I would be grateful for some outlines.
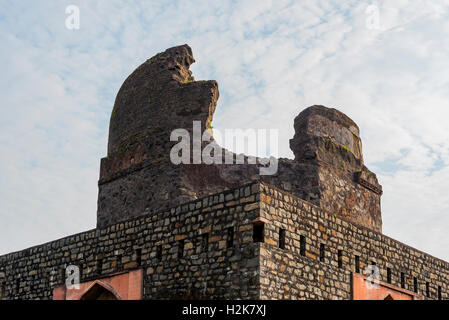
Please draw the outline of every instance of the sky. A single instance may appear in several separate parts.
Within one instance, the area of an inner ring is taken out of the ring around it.
[[[383,1],[337,0],[277,1],[118,1],[110,0],[88,1],[0,1],[0,254],[16,251],[76,233],[95,228],[100,158],[106,156],[109,120],[116,94],[126,77],[140,64],[157,53],[176,45],[189,44],[197,62],[190,67],[196,80],[218,80],[220,96],[213,122],[214,129],[239,128],[279,128],[279,157],[294,158],[288,143],[294,133],[293,120],[305,107],[318,104],[339,109],[355,121],[361,130],[365,163],[370,170],[376,173],[384,191],[382,199],[383,233],[402,242],[442,259],[449,259],[449,117],[449,1],[407,0]],[[65,12],[69,5],[76,5],[79,10],[79,28],[73,28],[72,11]]]

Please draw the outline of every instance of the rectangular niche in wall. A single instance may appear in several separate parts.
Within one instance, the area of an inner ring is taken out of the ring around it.
[[[253,242],[256,243],[264,242],[264,223],[262,222],[257,222],[253,224]]]

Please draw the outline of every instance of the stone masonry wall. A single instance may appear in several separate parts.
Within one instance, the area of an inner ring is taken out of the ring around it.
[[[357,176],[354,178],[354,172],[348,171],[345,167],[339,168],[327,165],[321,165],[318,170],[318,176],[321,198],[318,206],[326,211],[337,215],[362,226],[368,227],[373,230],[378,232],[382,232],[382,224],[380,203],[381,193],[373,191],[369,187],[356,182]]]
[[[386,281],[387,268],[391,269],[391,284],[401,288],[401,273],[404,273],[404,288],[414,292],[414,277],[418,283],[417,292],[426,299],[437,299],[439,286],[443,299],[449,299],[449,264],[365,227],[354,224],[343,218],[327,212],[284,191],[263,183],[254,183],[213,195],[153,214],[148,214],[101,229],[95,229],[21,251],[0,256],[0,297],[4,299],[52,299],[52,288],[64,283],[66,265],[78,265],[81,270],[81,282],[142,268],[144,272],[143,299],[181,299],[185,298],[232,299],[352,299],[351,277],[355,270],[355,257],[359,256],[359,272],[363,272],[366,266],[375,262],[379,268],[382,281]],[[280,228],[285,230],[285,246],[280,248]],[[324,255],[320,254],[320,244],[324,245]],[[426,291],[426,282],[429,287],[429,297]]]
[[[52,290],[55,286],[64,284],[65,268],[68,264],[80,266],[82,282],[140,268],[144,269],[144,299],[210,298],[215,299],[259,299],[258,279],[259,257],[259,244],[252,241],[252,220],[257,217],[259,204],[258,184],[251,186],[245,186],[178,206],[170,210],[112,225],[106,228],[92,230],[0,257],[0,299],[52,299]],[[184,251],[182,258],[178,256],[181,245]],[[229,229],[233,230],[233,235],[229,233]],[[229,244],[230,234],[233,240]]]
[[[438,287],[441,287],[442,299],[449,299],[449,264],[379,233],[355,224],[325,211],[292,195],[268,185],[261,184],[261,217],[265,222],[265,241],[261,249],[261,268],[260,272],[261,290],[261,299],[351,299],[351,273],[355,271],[355,256],[359,257],[359,272],[363,273],[366,266],[375,262],[380,271],[380,280],[387,282],[387,268],[391,269],[391,284],[401,288],[401,271],[405,278],[404,288],[414,292],[414,278],[417,277],[418,293],[426,299],[438,299]],[[285,231],[285,249],[279,248],[279,231],[282,227]],[[324,244],[324,258],[320,259],[320,244]],[[430,296],[426,296],[426,282],[429,283]],[[306,242],[301,253],[301,235]],[[339,250],[341,257],[341,266],[338,262]]]

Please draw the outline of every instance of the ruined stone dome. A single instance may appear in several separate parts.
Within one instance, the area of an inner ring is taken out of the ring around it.
[[[351,154],[361,167],[363,163],[362,145],[359,128],[355,122],[342,112],[336,109],[318,105],[314,105],[303,110],[294,120],[295,136],[290,141],[290,146],[297,160],[302,159],[307,159],[318,158],[323,161],[324,157],[323,149],[329,149],[329,142],[336,146]]]
[[[195,81],[189,68],[194,61],[191,49],[187,44],[167,49],[143,63],[126,79],[117,95],[110,122],[108,149],[108,156],[101,159],[97,219],[97,225],[102,228],[113,223],[164,209],[200,198],[221,190],[230,189],[255,181],[261,181],[285,190],[328,211],[375,230],[381,231],[380,198],[383,192],[376,175],[363,165],[362,145],[358,126],[347,116],[338,110],[317,105],[305,109],[294,120],[295,135],[289,142],[296,159],[279,159],[274,161],[276,170],[270,175],[261,175],[257,164],[243,163],[193,163],[193,152],[189,157],[191,161],[177,165],[171,161],[170,155],[174,145],[178,143],[172,134],[175,129],[186,129],[194,143],[193,123],[200,122],[202,131],[209,129],[219,96],[217,81]],[[237,155],[226,150],[218,149],[226,154],[232,159],[237,159]],[[206,142],[200,145],[203,152],[210,146]]]
[[[187,44],[170,48],[163,52],[156,55],[142,64],[125,80],[116,97],[114,107],[111,115],[109,129],[108,155],[112,154],[125,144],[130,143],[134,139],[167,130],[176,125],[182,127],[182,119],[173,119],[183,110],[187,113],[200,113],[204,111],[209,115],[209,110],[196,110],[189,99],[189,92],[185,90],[178,90],[188,84],[196,83],[189,68],[194,61],[191,48]],[[177,107],[176,110],[172,107],[180,101],[186,102],[184,109]],[[206,84],[210,87],[217,87],[216,82]],[[199,101],[208,97],[195,97]]]

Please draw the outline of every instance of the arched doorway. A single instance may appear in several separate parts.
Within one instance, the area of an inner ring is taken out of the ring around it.
[[[103,285],[99,282],[96,282],[81,296],[80,300],[119,300],[121,299],[119,295],[112,290],[114,289],[110,289]]]
[[[70,286],[62,285],[58,286],[53,289],[53,299],[56,300],[141,300],[143,296],[143,270],[141,269],[131,271],[113,275],[99,279],[82,282],[77,286]]]
[[[394,300],[392,296],[389,294],[383,299],[386,300]]]

